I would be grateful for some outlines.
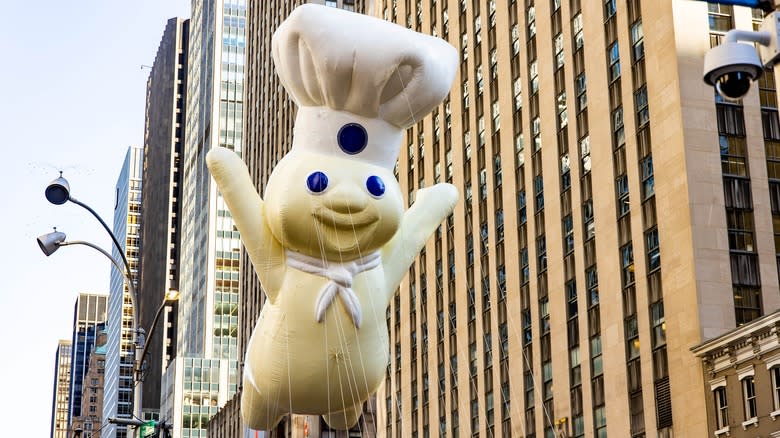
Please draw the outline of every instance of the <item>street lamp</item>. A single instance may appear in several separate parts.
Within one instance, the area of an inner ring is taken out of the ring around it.
[[[162,312],[166,305],[176,302],[179,298],[180,294],[178,290],[174,289],[170,289],[166,294],[157,311],[148,332],[147,338],[151,340],[155,330],[157,322]],[[137,363],[137,370],[139,391],[140,393],[140,387],[144,379],[144,374],[145,368],[144,364],[150,342],[146,342]]]
[[[130,293],[131,304],[133,309],[133,325],[136,329],[137,336],[135,346],[135,354],[137,359],[139,348],[143,344],[144,330],[138,326],[137,318],[137,292],[136,287],[130,273],[129,265],[125,264],[125,270],[122,265],[104,249],[90,242],[76,240],[67,242],[65,233],[57,231],[55,227],[53,232],[42,235],[37,238],[37,243],[42,251],[46,256],[50,256],[61,247],[73,245],[82,245],[87,246],[99,252],[109,259],[114,266],[123,274],[127,282]],[[137,380],[137,388],[134,395],[134,416],[140,419],[141,409],[141,399],[142,381],[139,377]],[[140,369],[140,362],[136,361],[136,371]]]
[[[65,233],[57,231],[55,227],[53,232],[42,235],[37,238],[37,242],[41,250],[46,256],[50,256],[62,246],[77,245],[85,245],[98,251],[110,260],[115,267],[120,270],[128,281],[132,297],[133,303],[135,303],[136,293],[135,286],[123,268],[121,264],[104,249],[90,242],[74,240],[75,241],[67,241]]]
[[[45,190],[45,198],[54,205],[61,205],[69,201],[89,211],[101,224],[111,238],[123,262],[124,268],[107,252],[101,248],[88,242],[78,241],[66,242],[64,233],[53,232],[39,237],[38,243],[44,253],[49,256],[61,246],[76,244],[82,244],[93,248],[106,255],[123,275],[129,284],[130,295],[133,312],[133,326],[136,332],[135,351],[136,360],[135,367],[137,372],[139,368],[138,351],[144,347],[144,330],[138,326],[138,313],[136,283],[122,246],[112,231],[96,211],[84,203],[76,199],[71,195],[69,182],[60,173],[59,177],[50,182]],[[141,419],[141,402],[142,382],[136,374],[137,383],[134,393],[134,417]]]
[[[127,260],[121,245],[112,231],[101,217],[97,213],[97,212],[87,205],[71,196],[69,183],[62,175],[60,171],[60,176],[51,182],[50,182],[45,191],[46,199],[53,204],[57,205],[61,205],[69,201],[84,208],[92,214],[101,224],[111,238],[118,251],[127,270],[126,275],[130,282],[134,284],[134,279]]]

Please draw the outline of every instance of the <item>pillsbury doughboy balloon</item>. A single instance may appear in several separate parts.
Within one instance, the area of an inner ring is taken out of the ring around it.
[[[457,53],[448,43],[375,18],[308,3],[295,9],[275,33],[272,42],[273,58],[281,81],[298,105],[292,149],[278,164],[270,176],[263,200],[256,192],[243,162],[235,153],[217,147],[207,155],[208,166],[228,206],[268,298],[250,340],[245,360],[241,413],[246,424],[253,429],[271,429],[288,413],[322,415],[331,428],[346,429],[357,423],[364,402],[380,386],[390,356],[385,316],[388,303],[417,254],[442,220],[450,214],[459,196],[454,186],[444,183],[417,191],[416,201],[407,212],[393,172],[404,130],[430,112],[449,92],[457,62]]]

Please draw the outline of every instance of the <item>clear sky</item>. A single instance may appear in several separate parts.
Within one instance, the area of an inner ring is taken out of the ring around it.
[[[49,205],[44,196],[44,187],[62,171],[70,183],[73,196],[94,208],[110,224],[113,220],[114,187],[128,145],[143,145],[145,86],[149,71],[140,65],[152,65],[167,18],[189,16],[189,0],[94,0],[78,1],[44,0],[29,2],[2,0],[0,10],[0,189],[4,195],[0,216],[0,395],[1,436],[47,437],[50,431],[54,362],[58,339],[70,339],[75,300],[79,292],[108,292],[110,266],[108,260],[94,250],[80,246],[63,248],[47,259],[38,248],[34,238],[56,226],[74,240],[88,240],[110,250],[110,239],[88,212],[71,203],[60,206]]]

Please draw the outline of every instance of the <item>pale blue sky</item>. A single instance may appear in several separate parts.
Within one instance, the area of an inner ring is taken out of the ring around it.
[[[91,206],[112,223],[114,186],[128,145],[142,145],[146,80],[150,71],[139,66],[152,64],[167,19],[176,16],[189,17],[189,0],[88,0],[76,1],[46,0],[30,2],[0,0],[0,187],[4,196],[0,219],[0,357],[0,418],[3,436],[47,437],[50,431],[54,360],[58,339],[70,339],[74,304],[79,291],[108,292],[110,264],[102,255],[86,247],[65,247],[47,259],[40,251],[34,239],[56,225],[72,239],[92,241],[110,250],[110,240],[97,222],[86,211],[71,203],[54,207],[42,195],[47,184],[62,170],[70,182],[73,196]]]

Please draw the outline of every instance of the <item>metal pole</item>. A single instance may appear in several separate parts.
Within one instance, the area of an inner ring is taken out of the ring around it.
[[[138,310],[136,298],[137,294],[136,288],[129,267],[120,246],[119,250],[127,269],[123,269],[117,260],[106,251],[98,246],[89,242],[83,241],[67,241],[58,244],[59,246],[76,245],[85,245],[98,251],[109,259],[116,268],[122,273],[129,285],[130,297],[133,313],[132,317],[133,326],[136,331],[136,339],[134,351],[134,375],[136,382],[134,386],[134,403],[133,416],[141,420],[142,387],[143,383],[140,377],[140,364],[138,361],[138,352],[144,348],[144,330],[138,326]],[[116,244],[116,239],[113,233],[109,232]],[[87,207],[88,209],[99,218],[95,212]],[[105,226],[105,222],[100,219],[101,223]]]
[[[138,361],[138,351],[144,348],[144,335],[143,331],[138,324],[138,315],[137,294],[134,277],[122,246],[110,228],[98,213],[86,204],[69,195],[68,200],[82,207],[91,213],[101,224],[111,238],[124,263],[125,269],[117,268],[123,273],[125,278],[129,284],[130,295],[133,312],[133,326],[136,332],[136,340],[134,346],[134,375],[136,382],[134,388],[134,416],[141,420],[142,388],[143,384],[140,375],[140,369],[141,365]]]
[[[98,213],[86,204],[72,197],[67,198],[72,202],[82,207],[91,213],[101,224],[110,236],[115,246],[118,251],[127,270],[127,276],[132,280],[133,278],[131,270],[130,272],[130,267],[125,255],[122,247],[118,240],[112,231],[108,226],[104,220],[100,217]]]
[[[152,339],[156,326],[156,325],[163,310],[165,308],[169,301],[165,296],[156,313],[148,333],[147,332],[146,338],[150,340]],[[143,366],[144,362],[150,342],[145,342],[142,352],[139,359],[139,372],[143,372]],[[143,374],[142,376],[139,380],[143,381]]]

